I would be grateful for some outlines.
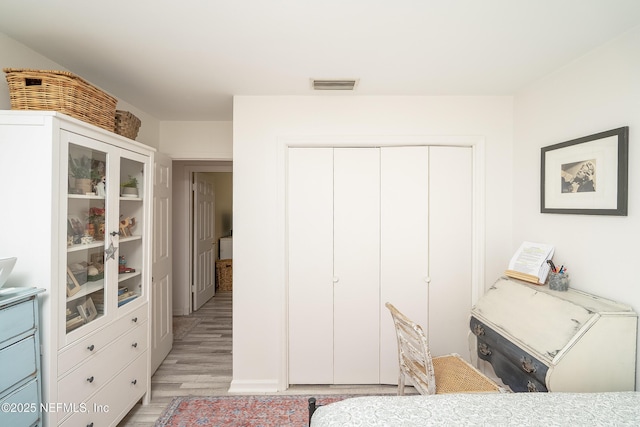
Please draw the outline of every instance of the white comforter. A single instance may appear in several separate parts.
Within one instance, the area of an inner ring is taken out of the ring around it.
[[[423,396],[382,396],[356,397],[319,407],[312,418],[311,427],[382,426],[405,427],[443,426],[640,426],[640,392],[612,392],[608,393],[536,393],[458,394]],[[322,405],[321,397],[317,403]]]

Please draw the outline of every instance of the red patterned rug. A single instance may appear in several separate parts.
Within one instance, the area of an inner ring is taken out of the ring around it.
[[[308,399],[314,396],[317,400],[317,405],[323,405],[355,396],[351,395],[295,396],[284,395],[270,396],[232,396],[210,397],[177,397],[173,399],[155,424],[155,427],[189,427],[193,426],[222,427],[290,427],[303,427],[308,426]]]

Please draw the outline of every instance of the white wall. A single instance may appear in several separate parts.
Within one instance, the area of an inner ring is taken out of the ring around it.
[[[171,122],[161,122],[160,127],[160,151],[167,154],[174,160],[232,160],[233,137],[231,121],[173,121]]]
[[[521,241],[530,240],[550,243],[556,246],[555,264],[565,264],[571,276],[571,287],[632,305],[640,313],[640,282],[636,268],[640,262],[640,249],[637,242],[640,231],[640,170],[637,166],[640,162],[640,39],[640,26],[523,90],[515,99],[514,186],[513,202],[514,232],[511,248],[514,252]],[[611,129],[629,125],[629,193],[628,217],[540,214],[540,148],[546,146]]]
[[[284,140],[288,138],[311,139],[315,137],[337,137],[394,141],[394,137],[446,135],[484,136],[485,140],[486,172],[486,234],[491,237],[486,242],[485,280],[489,285],[502,273],[510,256],[512,192],[511,176],[513,101],[511,97],[361,97],[342,96],[266,97],[238,96],[234,99],[233,146],[234,172],[234,303],[233,372],[232,391],[256,392],[276,390],[283,387],[286,367],[285,352],[285,259]],[[451,186],[455,191],[455,171],[452,171]]]
[[[69,70],[42,55],[19,43],[0,32],[0,63],[3,68],[27,68],[45,70],[60,70],[74,72],[74,70]],[[142,123],[136,141],[143,143],[157,149],[159,148],[160,134],[159,121],[151,116],[122,100],[118,100],[116,108],[122,110],[129,111],[138,117]],[[0,109],[7,110],[11,108],[10,103],[8,87],[3,72],[2,77],[6,84],[0,84]],[[79,76],[91,83],[90,76]],[[117,94],[109,94],[117,98]]]

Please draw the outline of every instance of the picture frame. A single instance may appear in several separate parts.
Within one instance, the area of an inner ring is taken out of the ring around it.
[[[73,244],[80,244],[82,236],[85,234],[85,229],[86,225],[80,217],[76,215],[69,215],[67,221],[67,237],[70,238]]]
[[[69,267],[67,267],[66,290],[67,297],[70,297],[74,295],[80,291],[81,287],[78,281],[77,280]]]
[[[541,213],[627,216],[628,200],[628,147],[629,127],[622,127],[610,130],[548,146],[541,148],[541,170],[540,193]]]
[[[83,303],[77,305],[77,309],[80,314],[85,321],[86,324],[91,321],[97,317],[97,310],[92,300],[89,296]]]

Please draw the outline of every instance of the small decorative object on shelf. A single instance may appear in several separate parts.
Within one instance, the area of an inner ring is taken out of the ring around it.
[[[133,236],[132,229],[136,224],[136,220],[135,217],[126,217],[128,218],[121,219],[120,222],[120,230],[121,236],[126,237],[128,237]]]
[[[91,298],[88,298],[86,301],[78,305],[77,308],[81,316],[85,321],[87,323],[95,319],[98,315],[97,310]]]
[[[88,267],[87,272],[87,280],[90,282],[94,282],[100,280],[104,278],[104,266],[100,264],[95,264],[97,265],[92,265]]]
[[[93,179],[97,178],[93,176],[92,161],[87,156],[83,156],[80,158],[73,158],[69,155],[69,174],[74,180],[74,187],[70,188],[70,192],[74,192],[76,194],[93,194]]]
[[[96,240],[104,240],[105,209],[97,207],[91,207],[89,210],[89,214],[87,218],[87,227],[91,236]]]
[[[122,190],[121,195],[124,197],[138,197],[138,187],[137,189],[138,183],[137,178],[130,175],[128,180],[121,184]]]
[[[95,192],[97,196],[101,197],[105,197],[106,195],[106,177],[102,176],[95,186]]]

